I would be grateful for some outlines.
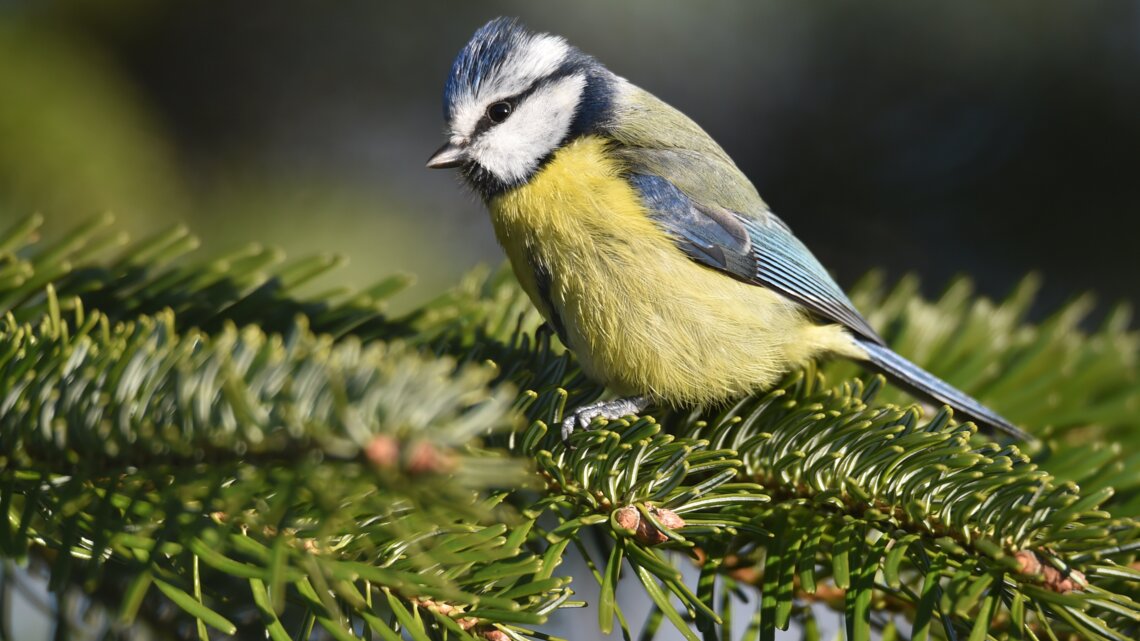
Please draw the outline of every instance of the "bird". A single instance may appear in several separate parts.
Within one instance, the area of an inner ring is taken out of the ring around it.
[[[893,351],[865,319],[819,261],[767,204],[722,147],[688,116],[620,76],[558,35],[528,30],[517,18],[499,17],[479,28],[454,59],[442,93],[447,142],[426,162],[429,169],[454,168],[486,205],[495,233],[523,290],[588,376],[619,396],[579,407],[562,420],[563,440],[599,418],[613,420],[657,406],[679,407],[721,403],[774,386],[789,371],[821,357],[846,357],[881,373],[918,396],[943,404],[975,422],[1027,442],[1031,437],[1002,416]]]

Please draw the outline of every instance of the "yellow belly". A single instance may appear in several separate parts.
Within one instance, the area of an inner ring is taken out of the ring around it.
[[[493,199],[489,204],[495,230],[523,287],[548,321],[562,320],[568,342],[587,374],[621,394],[646,394],[672,404],[686,404],[720,400],[770,386],[790,368],[824,351],[849,351],[850,341],[838,326],[813,324],[798,306],[766,288],[746,284],[690,260],[646,214],[637,194],[620,176],[621,167],[605,153],[605,143],[597,137],[586,137],[567,144],[529,183]],[[540,262],[549,274],[549,288],[542,293],[532,265]]]

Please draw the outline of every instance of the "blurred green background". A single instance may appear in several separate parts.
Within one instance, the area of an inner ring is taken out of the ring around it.
[[[180,222],[202,237],[205,253],[217,254],[255,242],[281,246],[294,256],[335,251],[351,260],[334,278],[359,287],[396,270],[417,274],[420,283],[400,301],[405,308],[440,291],[476,263],[502,261],[481,205],[449,173],[424,170],[426,158],[442,141],[441,91],[451,60],[475,28],[496,15],[519,15],[533,28],[560,33],[613,69],[689,113],[726,147],[774,208],[847,286],[874,266],[894,276],[917,271],[934,294],[956,273],[972,274],[982,294],[1001,296],[1030,269],[1046,275],[1041,312],[1086,289],[1109,301],[1140,298],[1140,3],[1132,1],[1009,1],[806,3],[797,0],[671,3],[651,0],[538,3],[521,1],[384,3],[366,0],[201,2],[0,0],[0,227],[35,210],[46,214],[50,236],[94,214],[110,210],[135,237]],[[27,630],[44,624],[22,618]]]
[[[112,210],[133,236],[183,221],[204,239],[204,252],[219,253],[253,242],[280,245],[292,255],[339,252],[352,261],[336,278],[357,286],[397,270],[415,273],[420,284],[402,299],[407,306],[440,290],[477,262],[501,261],[482,207],[449,173],[427,171],[422,164],[442,140],[441,90],[452,58],[476,27],[497,14],[519,15],[533,28],[561,33],[620,73],[689,113],[728,149],[772,206],[847,285],[874,266],[896,275],[916,270],[934,293],[955,273],[973,274],[985,294],[1002,295],[1025,271],[1038,270],[1047,277],[1043,309],[1090,288],[1109,300],[1140,299],[1136,245],[1140,224],[1140,4],[1135,2],[873,3],[588,1],[571,3],[491,2],[486,3],[258,0],[231,3],[128,0],[113,2],[0,0],[0,221],[40,210],[55,234],[93,213]]]

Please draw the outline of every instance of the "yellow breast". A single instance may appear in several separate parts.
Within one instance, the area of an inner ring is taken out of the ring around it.
[[[647,214],[636,191],[621,177],[622,166],[606,152],[606,141],[597,137],[584,137],[567,144],[526,184],[493,199],[489,205],[496,234],[525,290],[548,321],[564,326],[566,338],[587,374],[622,394],[648,394],[666,402],[682,404],[720,400],[771,385],[791,366],[849,342],[838,327],[813,325],[796,305],[764,288],[746,284],[691,261]]]

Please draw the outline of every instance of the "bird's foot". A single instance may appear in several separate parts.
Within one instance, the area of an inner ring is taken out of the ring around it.
[[[649,398],[642,396],[638,396],[608,401],[600,401],[580,407],[562,421],[561,435],[563,442],[568,442],[570,435],[577,429],[587,430],[595,418],[604,418],[608,420],[614,420],[629,415],[639,413],[650,405]]]

